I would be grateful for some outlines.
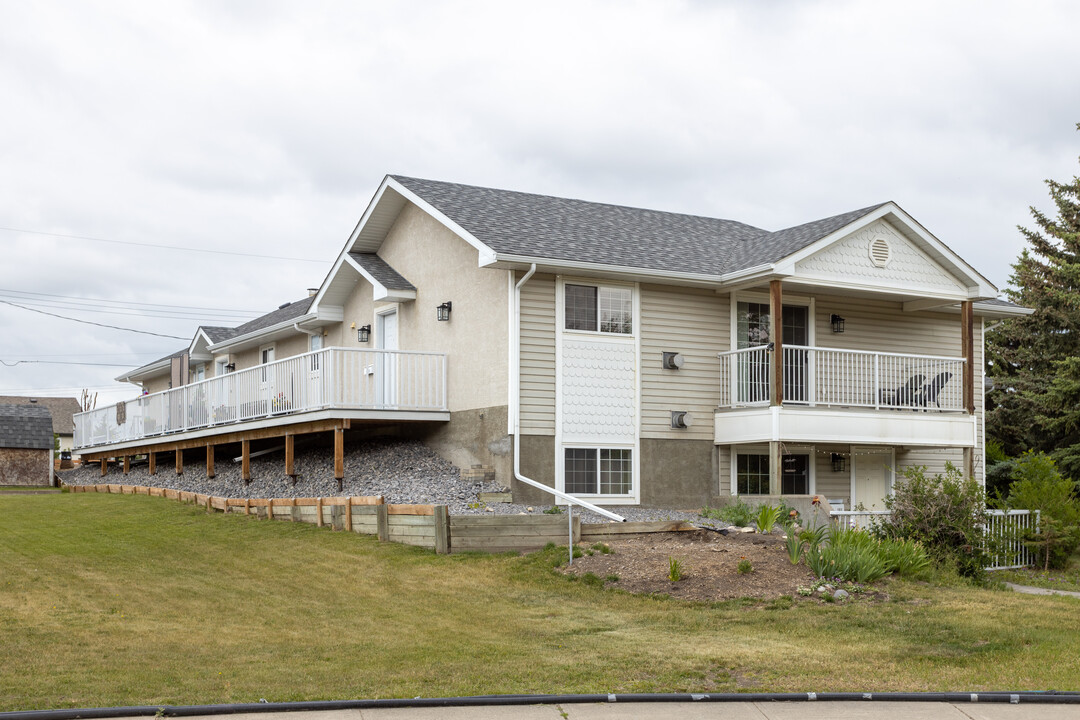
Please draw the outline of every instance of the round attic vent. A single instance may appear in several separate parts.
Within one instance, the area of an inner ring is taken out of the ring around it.
[[[869,243],[869,258],[874,266],[880,268],[884,268],[888,263],[891,258],[891,248],[887,240],[882,237],[876,237]]]

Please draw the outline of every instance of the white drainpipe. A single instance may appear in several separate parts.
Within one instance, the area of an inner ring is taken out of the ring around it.
[[[521,288],[536,271],[536,264],[533,263],[528,272],[515,284],[514,297],[514,321],[512,329],[513,341],[511,349],[513,372],[513,396],[514,418],[513,428],[514,476],[519,481],[553,495],[572,506],[576,504],[617,522],[626,522],[624,517],[559,491],[522,475],[520,471],[520,417],[521,411],[520,362]]]

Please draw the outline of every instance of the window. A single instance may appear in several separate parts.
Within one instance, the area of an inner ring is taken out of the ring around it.
[[[564,298],[565,329],[572,330],[622,334],[631,334],[633,330],[632,289],[624,287],[617,287],[565,284]]]
[[[266,365],[274,362],[275,350],[274,346],[273,345],[260,348],[260,365]],[[261,373],[261,381],[266,384],[268,377],[268,373],[266,368],[264,367]]]
[[[565,448],[564,482],[565,491],[570,494],[628,495],[632,492],[633,482],[632,449],[595,448]]]
[[[323,346],[323,338],[321,334],[310,336],[310,349],[312,352],[321,350]],[[320,370],[320,355],[312,355],[310,359],[310,368],[312,372]]]
[[[778,493],[770,493],[769,454],[737,454],[737,492],[741,495],[767,495],[771,494],[794,495],[809,495],[809,454],[787,454],[782,457],[781,488]]]
[[[221,358],[216,360],[215,369],[215,377],[220,377],[225,375],[228,371],[227,367],[228,363],[228,358]]]

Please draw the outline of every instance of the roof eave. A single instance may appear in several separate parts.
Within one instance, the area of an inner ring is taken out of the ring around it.
[[[219,354],[241,345],[245,345],[264,337],[286,330],[293,329],[293,325],[312,321],[318,319],[318,313],[310,313],[286,320],[265,328],[232,338],[217,344],[208,346],[208,351],[213,354]]]

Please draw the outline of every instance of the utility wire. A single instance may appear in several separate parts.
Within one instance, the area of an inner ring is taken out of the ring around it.
[[[134,308],[97,309],[93,306],[71,303],[25,299],[20,297],[6,296],[0,293],[0,299],[10,299],[19,300],[29,306],[44,308],[66,310],[72,310],[89,313],[160,319],[197,321],[201,324],[213,325],[221,323],[236,323],[241,324],[255,318],[236,316],[216,316],[198,315],[166,311],[142,310]]]
[[[9,367],[13,367],[23,364],[43,364],[66,365],[91,366],[114,367],[130,367],[130,364],[110,363],[77,362],[61,361],[33,360],[18,360],[11,362],[0,359],[0,364]]]
[[[95,303],[162,308],[170,311],[175,310],[195,310],[208,311],[219,314],[226,313],[233,315],[249,315],[258,316],[266,313],[261,310],[237,310],[223,311],[219,308],[170,304],[147,303],[135,301],[112,300],[101,298],[94,298],[15,290],[0,288],[0,293],[12,295],[29,295],[50,298],[57,298]]]
[[[190,339],[184,337],[139,330],[89,321],[56,314],[28,307],[6,300],[0,299],[0,303],[37,313],[85,324],[131,332],[135,333],[180,340],[185,340]]]
[[[253,258],[291,261],[298,262],[323,263],[327,261],[307,258],[288,257],[249,253],[175,246],[161,244],[143,243],[84,236],[39,231],[0,226],[0,230],[5,231],[69,239],[74,239],[116,244],[190,252],[235,256]]]

